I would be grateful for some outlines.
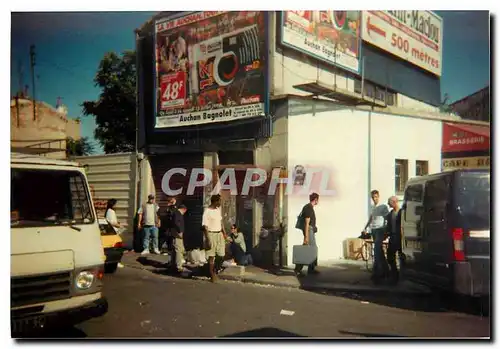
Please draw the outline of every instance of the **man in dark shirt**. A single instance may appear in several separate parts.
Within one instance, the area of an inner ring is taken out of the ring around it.
[[[168,251],[174,251],[174,238],[175,232],[173,220],[174,220],[174,214],[177,210],[176,201],[175,197],[170,197],[167,201],[167,206],[161,215],[163,231],[160,234],[160,240],[161,240],[159,245],[161,249],[166,242]]]
[[[302,222],[303,231],[304,239],[303,244],[305,245],[316,246],[315,234],[317,231],[316,220],[314,208],[319,202],[319,196],[316,192],[309,195],[309,203],[304,206],[301,212],[300,216],[303,221]],[[316,260],[308,266],[308,274],[316,274],[319,272],[315,269],[317,265],[317,257]],[[295,268],[295,274],[300,277],[302,274],[303,265],[297,264]]]
[[[401,215],[401,211],[399,205],[399,199],[395,196],[391,196],[388,201],[388,205],[393,209],[385,218],[387,222],[386,228],[386,232],[389,237],[389,242],[387,252],[387,261],[389,265],[390,271],[390,278],[393,283],[397,283],[399,279],[399,273],[397,268],[396,259],[396,253],[398,253],[401,262],[403,262],[404,258],[402,251],[402,238]]]
[[[187,211],[187,207],[183,204],[179,205],[177,210],[174,211],[173,216],[173,224],[172,233],[174,240],[173,242],[174,256],[173,260],[175,261],[176,268],[178,272],[183,272],[184,253],[185,251],[183,237],[184,239],[185,227],[184,216]]]

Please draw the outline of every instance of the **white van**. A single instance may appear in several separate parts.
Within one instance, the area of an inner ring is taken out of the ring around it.
[[[72,325],[106,313],[108,305],[102,294],[103,267],[105,258],[101,242],[100,231],[84,171],[78,164],[64,161],[13,153],[11,157],[11,332],[13,337],[21,337],[25,334],[56,327]]]
[[[406,186],[402,215],[403,235],[403,251],[406,256],[406,262],[402,272],[408,277],[437,288],[472,297],[490,297],[490,170],[456,170],[419,177],[409,180]]]

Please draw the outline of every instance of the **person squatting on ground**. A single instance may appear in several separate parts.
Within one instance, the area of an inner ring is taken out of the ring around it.
[[[388,201],[388,205],[393,209],[386,217],[387,226],[386,227],[386,232],[389,237],[389,242],[387,252],[387,261],[389,266],[390,272],[389,274],[391,282],[395,284],[399,281],[399,274],[396,262],[396,252],[400,260],[400,266],[404,264],[405,257],[402,251],[402,236],[403,234],[401,222],[401,217],[402,211],[399,206],[399,199],[395,196],[391,196]]]
[[[386,204],[380,203],[380,196],[378,190],[372,190],[371,197],[373,202],[370,217],[363,231],[362,235],[367,235],[366,229],[370,227],[371,234],[374,241],[374,263],[372,273],[372,280],[376,283],[378,283],[388,275],[388,268],[383,249],[383,243],[386,231],[385,222],[385,217],[389,214],[389,210]]]
[[[229,236],[231,254],[237,264],[245,266],[253,264],[252,256],[249,254],[247,254],[246,244],[245,242],[244,235],[240,232],[239,232],[237,227],[234,223],[231,227],[231,232]]]
[[[145,255],[150,253],[150,243],[152,242],[154,254],[160,254],[158,246],[158,236],[159,228],[161,225],[160,220],[158,214],[159,206],[155,202],[155,197],[152,193],[148,197],[148,201],[139,208],[138,213],[138,230],[144,229],[144,233],[143,248],[142,254]]]
[[[176,210],[173,214],[173,224],[172,235],[174,239],[173,244],[174,258],[171,260],[174,260],[177,272],[183,273],[184,256],[185,250],[184,245],[185,227],[184,216],[187,211],[187,207],[181,204]]]
[[[220,195],[213,195],[211,198],[211,205],[204,210],[202,221],[203,228],[207,233],[209,248],[206,253],[208,258],[210,275],[212,282],[217,282],[217,277],[215,269],[215,263],[216,257],[224,258],[225,254],[225,247],[226,235],[223,226],[221,208],[221,199]]]
[[[315,235],[317,231],[316,218],[314,208],[319,202],[319,196],[316,192],[309,195],[309,203],[304,206],[301,211],[300,216],[302,220],[302,230],[304,237],[303,245],[317,246],[316,243]],[[316,270],[317,264],[317,255],[315,261],[308,266],[308,274],[316,274],[320,273]],[[294,271],[297,276],[302,276],[303,265],[297,264]]]

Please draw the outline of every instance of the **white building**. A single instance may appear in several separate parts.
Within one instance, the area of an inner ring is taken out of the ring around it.
[[[432,38],[434,51],[430,51],[401,31],[383,23],[382,19],[392,15],[385,11],[326,11],[322,14],[299,11],[294,14],[275,12],[267,13],[266,50],[269,72],[267,81],[270,100],[270,115],[254,119],[257,131],[252,131],[253,125],[214,127],[205,130],[205,123],[186,128],[184,133],[168,129],[170,139],[178,137],[177,143],[168,145],[157,126],[150,107],[141,109],[139,140],[140,146],[151,160],[153,181],[141,195],[154,189],[161,197],[161,177],[165,169],[176,166],[175,162],[199,164],[216,171],[222,165],[236,164],[260,167],[270,172],[277,167],[292,169],[296,166],[323,167],[329,171],[335,195],[320,197],[320,203],[316,210],[318,228],[319,264],[343,258],[343,243],[346,239],[358,237],[368,219],[371,190],[378,189],[383,201],[393,194],[401,196],[408,177],[441,171],[442,121],[460,121],[459,117],[439,112],[440,96],[439,78],[442,53],[442,20],[429,11],[413,11],[415,16],[430,16],[434,30]],[[255,194],[251,197],[232,197],[223,193],[230,203],[224,207],[229,220],[239,224],[259,257],[266,248],[274,251],[274,263],[291,264],[293,245],[302,243],[302,233],[294,228],[297,215],[308,200],[307,196],[288,195],[282,200]],[[301,35],[309,30],[307,24],[302,32],[285,34],[284,22],[294,16],[295,24],[319,19],[339,32],[354,30],[352,50],[357,51],[355,59],[337,54],[337,48],[328,48],[339,60],[321,56],[328,45],[314,38],[309,38],[316,50],[304,47]],[[359,31],[369,18],[378,26],[401,37],[402,43],[410,43],[421,51],[410,50],[410,56],[404,56],[364,31]],[[258,236],[263,225],[278,225],[281,211],[285,228],[280,259],[279,243],[267,243]],[[153,19],[137,32],[139,48],[146,47],[149,51],[154,45],[146,44],[154,31]],[[190,211],[198,223],[202,205],[208,199],[209,191],[205,189],[204,196],[185,198],[195,209]],[[171,21],[171,26],[181,25],[198,19],[194,16],[182,21]],[[139,76],[141,86],[154,82],[146,75]],[[153,93],[139,97],[144,105],[152,101]],[[190,137],[198,140],[187,146]],[[334,13],[333,17],[324,17],[325,13]],[[227,123],[237,125],[239,120]],[[149,57],[142,64],[146,67]],[[412,30],[411,25],[402,23]],[[219,14],[205,14],[209,17]]]

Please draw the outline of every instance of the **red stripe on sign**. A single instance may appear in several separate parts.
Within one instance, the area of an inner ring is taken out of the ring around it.
[[[424,36],[406,26],[397,20],[384,13],[381,11],[369,11],[371,13],[392,26],[403,32],[411,37],[427,46],[436,51],[439,52],[439,46],[435,43]]]

